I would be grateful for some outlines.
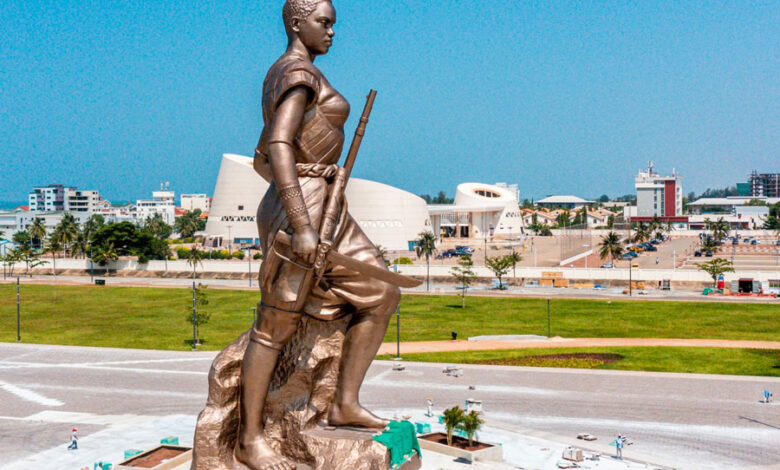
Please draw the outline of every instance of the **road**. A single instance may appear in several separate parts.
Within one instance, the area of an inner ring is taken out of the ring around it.
[[[583,431],[596,435],[604,444],[621,431],[635,441],[630,452],[651,457],[658,463],[674,462],[677,468],[740,468],[775,465],[780,459],[780,405],[759,403],[762,389],[780,390],[780,379],[769,378],[501,367],[495,366],[464,366],[464,376],[455,378],[442,373],[442,365],[408,363],[405,371],[392,371],[391,363],[378,361],[371,367],[360,397],[365,405],[391,415],[403,411],[420,413],[428,396],[433,396],[437,413],[470,397],[484,400],[487,423],[508,429],[528,429],[564,441]],[[136,417],[134,427],[172,416],[185,416],[185,435],[206,400],[207,372],[214,353],[153,351],[11,344],[0,342],[0,462],[10,463],[53,448],[64,448],[71,425],[79,424],[81,436],[107,431],[112,419],[127,420]]]

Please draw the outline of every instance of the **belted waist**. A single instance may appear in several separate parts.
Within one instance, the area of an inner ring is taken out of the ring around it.
[[[320,178],[330,179],[337,173],[339,166],[335,164],[307,163],[297,163],[296,167],[299,177]]]

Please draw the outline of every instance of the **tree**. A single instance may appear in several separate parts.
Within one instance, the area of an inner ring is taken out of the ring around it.
[[[454,429],[455,429],[461,425],[465,417],[464,411],[458,406],[454,406],[454,407],[444,410],[443,415],[443,424],[445,425],[447,437],[447,442],[448,446],[452,446],[452,437]]]
[[[467,289],[470,287],[477,278],[475,273],[472,268],[474,264],[470,255],[463,255],[458,262],[458,266],[451,268],[451,275],[455,278],[461,289],[462,304],[461,308],[465,308],[465,298]]]
[[[718,252],[718,245],[715,239],[714,239],[710,236],[706,236],[702,241],[702,248],[706,251]]]
[[[32,249],[32,241],[29,232],[25,230],[17,232],[12,236],[12,242],[16,245],[18,249],[23,251],[27,251]]]
[[[186,238],[192,237],[196,231],[205,230],[205,222],[200,219],[201,212],[199,208],[193,211],[189,211],[179,217],[175,220],[174,227],[181,237]]]
[[[696,263],[700,270],[707,272],[713,279],[715,286],[717,286],[717,280],[719,276],[727,272],[733,272],[735,271],[731,262],[723,258],[716,258],[710,261],[701,263]]]
[[[521,260],[522,262],[522,257],[519,253],[515,251],[514,247],[513,246],[511,252],[508,256],[507,254],[508,262],[512,267],[513,271],[513,278],[517,279],[516,278],[516,266]]]
[[[434,234],[430,231],[425,231],[418,234],[418,239],[416,242],[415,251],[418,259],[422,256],[424,256],[427,264],[426,285],[426,289],[430,291],[430,258],[436,253],[435,238]]]
[[[191,302],[188,302],[187,304],[185,320],[191,325],[194,323],[195,329],[195,344],[200,346],[200,327],[207,324],[210,319],[210,313],[205,308],[209,303],[206,292],[207,286],[199,283],[198,284],[195,290],[195,300],[194,304],[195,311],[193,320],[193,306]]]
[[[147,218],[144,224],[144,229],[157,238],[164,240],[168,238],[173,231],[172,227],[166,223],[161,214],[157,213]]]
[[[24,262],[26,266],[26,274],[32,277],[31,269],[35,268],[46,263],[46,261],[40,259],[40,255],[36,251],[32,250],[20,250],[19,260]]]
[[[193,246],[187,254],[187,264],[193,267],[193,271],[192,278],[194,279],[196,276],[196,269],[198,264],[202,264],[202,259],[204,259],[205,255],[204,251],[199,249],[197,246]]]
[[[38,248],[43,248],[43,240],[46,236],[46,229],[45,224],[43,219],[39,217],[33,218],[33,220],[28,230],[32,243],[33,247]]]
[[[482,426],[485,422],[480,413],[474,410],[473,410],[464,416],[460,425],[460,428],[468,435],[469,447],[473,446],[473,439],[475,434]]]
[[[508,256],[502,257],[486,257],[486,263],[488,268],[495,274],[499,281],[499,290],[503,290],[504,286],[502,280],[503,276],[505,276],[509,270],[511,262]]]
[[[570,220],[571,222],[571,215],[569,211],[565,210],[561,212],[556,216],[556,222],[559,228],[560,227],[565,227],[571,225]]]
[[[67,212],[62,218],[59,224],[55,228],[53,236],[56,236],[61,243],[67,255],[68,249],[72,243],[76,241],[79,230],[78,223],[73,215]]]
[[[105,245],[99,245],[93,249],[91,259],[93,263],[97,263],[101,266],[106,266],[110,262],[117,261],[119,258],[118,250],[114,246],[112,243],[109,243]]]
[[[606,203],[609,202],[609,198],[608,195],[604,194],[598,198],[598,202],[602,203]]]
[[[621,242],[620,236],[615,231],[611,231],[602,237],[599,245],[600,249],[599,254],[602,260],[609,256],[611,261],[614,265],[615,258],[620,256],[623,254],[624,248]]]
[[[637,243],[642,243],[650,238],[650,233],[648,225],[643,222],[640,222],[635,229],[635,231],[632,238],[632,242]]]
[[[386,248],[384,246],[380,245],[376,245],[376,247],[377,251],[384,262],[385,262],[386,266],[390,264],[387,258],[387,254],[388,252]]]
[[[765,201],[755,198],[753,198],[744,204],[744,206],[767,206],[767,204]]]
[[[56,238],[51,238],[45,248],[45,251],[52,254],[53,273],[56,277],[56,260],[57,252],[62,249],[61,243]]]

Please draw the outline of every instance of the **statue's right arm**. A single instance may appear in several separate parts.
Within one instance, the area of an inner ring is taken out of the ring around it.
[[[310,91],[305,87],[299,86],[288,91],[280,101],[273,119],[270,125],[269,136],[269,162],[274,181],[294,232],[292,238],[292,249],[296,256],[308,264],[313,264],[318,242],[318,235],[311,225],[308,213],[299,183],[293,144],[296,136],[303,122],[303,117],[309,98]]]

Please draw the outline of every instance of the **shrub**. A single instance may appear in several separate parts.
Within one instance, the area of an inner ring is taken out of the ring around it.
[[[179,259],[187,259],[189,256],[190,251],[188,248],[184,247],[179,247],[175,249],[178,260]]]
[[[245,256],[243,251],[237,251],[233,253],[233,257],[240,260],[243,260]]]
[[[258,252],[253,255],[253,259],[256,260],[262,260],[263,258],[263,254]]]
[[[408,265],[414,264],[410,258],[406,257],[399,257],[401,258],[396,258],[393,262],[393,264]]]

